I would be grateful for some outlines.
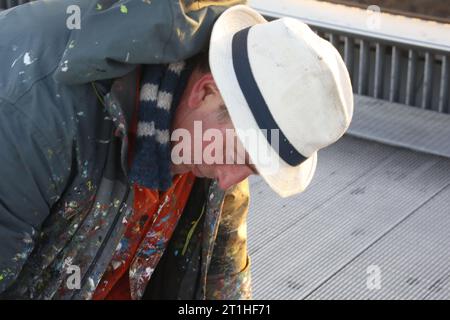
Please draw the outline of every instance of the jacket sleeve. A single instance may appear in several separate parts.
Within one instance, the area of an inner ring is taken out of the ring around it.
[[[249,187],[247,179],[227,190],[225,195],[221,218],[215,243],[210,266],[207,277],[206,290],[206,299],[219,299],[234,300],[251,299],[251,285],[250,258],[247,251],[247,217],[249,206]]]
[[[60,179],[63,175],[63,162],[52,152],[53,146],[49,145],[39,130],[18,108],[0,98],[0,228],[0,295],[13,283],[32,250],[37,236],[42,223],[49,213],[51,205],[57,200],[62,187]]]
[[[92,1],[88,0],[79,0],[81,19],[79,29],[74,28],[70,33],[65,50],[55,75],[55,80],[68,84],[76,84],[87,83],[95,80],[117,78],[129,73],[138,64],[156,64],[173,62],[187,59],[201,51],[209,41],[209,37],[215,20],[228,7],[238,4],[245,4],[247,0],[166,0],[162,1],[132,0],[125,1],[109,0]]]

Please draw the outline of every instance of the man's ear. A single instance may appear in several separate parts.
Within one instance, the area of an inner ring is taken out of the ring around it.
[[[193,86],[189,95],[188,102],[188,107],[193,109],[198,108],[207,97],[208,95],[215,94],[219,92],[211,73],[207,73],[200,76],[196,81]]]

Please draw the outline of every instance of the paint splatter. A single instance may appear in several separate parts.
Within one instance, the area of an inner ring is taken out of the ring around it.
[[[23,239],[23,242],[28,245],[34,244],[33,243],[33,239],[31,235],[28,233],[26,231]]]
[[[12,69],[16,63],[23,55],[23,52],[20,56],[19,54],[19,58],[18,56],[13,62],[11,66]]]
[[[63,262],[62,268],[65,269],[66,269],[70,266],[71,266],[73,261],[73,257],[67,257]]]
[[[147,256],[149,256],[155,253],[157,251],[153,248],[149,248],[149,249],[143,251],[143,253]]]
[[[112,261],[111,263],[113,270],[115,270],[119,268],[122,263],[121,261]]]
[[[33,59],[32,60],[31,56],[29,52],[24,53],[23,62],[25,65],[29,65],[33,63],[37,60],[37,58]]]
[[[87,178],[88,176],[88,168],[89,162],[86,160],[83,165],[82,178]]]
[[[95,284],[93,278],[89,277],[88,280],[89,285],[91,289],[91,290],[95,290]]]
[[[150,277],[152,274],[154,270],[153,268],[149,267],[148,267],[145,269],[145,273],[142,275],[146,278],[150,278]]]
[[[61,67],[61,71],[63,72],[67,72],[68,70],[68,60],[65,60],[62,65]]]

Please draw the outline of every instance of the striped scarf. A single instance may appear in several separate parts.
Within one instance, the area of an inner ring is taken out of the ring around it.
[[[135,183],[144,187],[163,191],[167,190],[172,184],[172,178],[170,170],[171,158],[170,129],[172,118],[188,80],[192,68],[191,63],[182,61],[177,63],[153,65],[144,65],[142,71],[142,78],[140,88],[140,98],[138,116],[137,134],[135,148],[135,152],[130,171],[130,182]]]

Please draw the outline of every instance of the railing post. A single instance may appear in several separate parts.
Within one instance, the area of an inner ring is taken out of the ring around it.
[[[446,113],[450,113],[449,99],[449,64],[448,66],[449,60],[449,56],[445,55],[442,58],[441,75],[439,95],[438,111],[441,112]]]
[[[426,52],[425,55],[424,73],[423,90],[421,105],[421,108],[426,109],[431,109],[431,94],[432,90],[433,62],[433,56],[430,52]]]
[[[416,89],[416,85],[415,80],[416,82],[417,58],[417,52],[411,49],[408,52],[407,78],[406,81],[406,91],[405,104],[412,106],[415,105]]]
[[[397,46],[393,46],[392,48],[391,65],[390,80],[389,99],[390,102],[397,102],[398,100],[399,86],[399,60],[400,51],[398,47]]]
[[[374,97],[377,98],[382,98],[383,90],[383,85],[384,69],[385,47],[384,45],[380,43],[376,43],[375,63],[374,78]]]
[[[365,40],[361,40],[360,43],[359,67],[358,70],[358,83],[357,90],[358,94],[362,95],[366,95],[367,93],[367,84],[369,65],[369,48],[370,44],[369,42]]]
[[[344,57],[344,59],[345,63],[349,72],[351,80],[353,80],[353,68],[354,48],[354,43],[353,38],[346,36],[345,37]]]

